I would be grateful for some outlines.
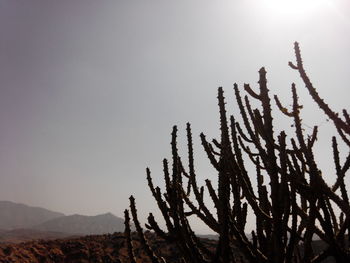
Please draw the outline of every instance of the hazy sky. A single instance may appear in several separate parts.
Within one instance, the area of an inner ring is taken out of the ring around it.
[[[330,126],[318,109],[314,107],[298,78],[298,74],[287,66],[288,60],[294,60],[293,41],[300,41],[306,69],[319,92],[337,110],[349,107],[350,59],[350,3],[345,0],[294,1],[292,6],[289,1],[266,0],[204,1],[152,1],[62,0],[58,1],[12,0],[0,0],[0,200],[8,200],[47,208],[68,214],[76,213],[92,215],[109,211],[120,216],[128,204],[128,195],[135,194],[140,217],[144,220],[148,211],[156,211],[151,195],[146,185],[145,167],[151,167],[155,182],[162,185],[162,159],[170,156],[170,132],[174,124],[179,125],[179,146],[185,155],[185,125],[188,120],[192,123],[196,146],[197,167],[200,183],[206,178],[215,179],[215,173],[209,168],[198,138],[199,133],[203,130],[209,137],[218,135],[217,87],[223,86],[231,115],[235,110],[232,83],[256,85],[259,67],[266,66],[271,93],[278,94],[289,105],[290,83],[296,80],[302,101],[308,106],[303,111],[307,125],[320,124],[327,137],[326,142],[319,142],[319,149],[327,154],[320,156],[326,166],[330,156],[329,148]],[[276,118],[283,128],[291,126],[276,113]],[[204,231],[199,225],[195,230]]]

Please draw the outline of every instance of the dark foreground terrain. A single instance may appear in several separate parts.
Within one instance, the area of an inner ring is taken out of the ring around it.
[[[0,243],[0,263],[93,263],[129,263],[126,245],[126,240],[123,233],[114,233],[116,234],[98,235],[93,235],[81,237],[74,237],[51,240],[42,240],[30,241],[19,243]],[[150,245],[158,255],[163,257],[170,263],[180,262],[181,254],[173,243],[169,243],[159,238],[155,234],[147,232],[146,236],[149,241]],[[134,253],[138,263],[147,263],[151,262],[140,245],[138,236],[134,233],[132,236],[134,249]],[[213,251],[215,250],[217,240],[201,238],[206,247]],[[314,241],[313,246],[315,252],[320,252],[325,248],[325,244],[321,241]],[[239,251],[237,248],[237,262],[243,262]],[[333,258],[328,258],[322,262],[328,263],[335,262]]]
[[[126,240],[123,234],[116,233],[108,235],[96,235],[81,237],[67,239],[45,240],[33,241],[16,244],[0,244],[0,263],[8,263],[12,262],[21,263],[51,263],[55,262],[64,263],[83,263],[92,262],[115,263],[120,262],[124,263],[129,262],[127,254],[126,244]],[[150,245],[154,248],[158,255],[162,256],[170,262],[178,262],[180,255],[174,244],[167,243],[162,240],[157,238],[154,234],[148,233],[147,236],[150,241]],[[151,262],[146,256],[141,248],[136,235],[133,238],[134,252],[138,262]],[[204,241],[209,248],[214,248],[216,241],[210,240]]]

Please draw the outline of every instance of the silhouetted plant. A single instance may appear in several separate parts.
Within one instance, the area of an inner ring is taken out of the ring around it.
[[[148,185],[165,221],[166,231],[160,228],[152,214],[149,214],[147,228],[168,241],[175,241],[183,256],[178,262],[204,263],[211,262],[242,262],[236,252],[238,247],[246,262],[320,262],[332,255],[337,262],[350,262],[350,252],[348,248],[350,225],[350,206],[344,178],[350,167],[350,152],[342,164],[340,160],[337,137],[332,138],[333,157],[337,179],[332,187],[323,180],[322,173],[314,157],[313,147],[317,139],[318,127],[314,126],[312,134],[307,135],[303,129],[300,115],[302,107],[299,103],[295,84],[292,84],[292,106],[290,110],[283,106],[278,97],[274,96],[275,102],[282,113],[293,120],[294,137],[288,138],[285,131],[275,133],[271,105],[271,98],[267,85],[265,68],[259,70],[259,92],[254,91],[248,84],[243,85],[247,94],[243,99],[236,83],[234,90],[243,125],[232,116],[227,120],[224,95],[222,88],[218,88],[218,99],[221,136],[220,140],[208,141],[203,133],[199,137],[210,162],[218,174],[218,185],[215,191],[210,180],[206,180],[206,185],[198,187],[194,163],[191,127],[187,123],[188,159],[188,169],[184,167],[177,150],[177,126],[173,127],[171,144],[172,152],[172,167],[171,172],[167,160],[163,161],[165,192],[153,185],[150,171],[147,167]],[[340,137],[350,150],[350,120],[348,112],[343,110],[343,119],[329,107],[316,91],[304,70],[298,43],[295,44],[296,65],[289,62],[290,67],[298,71],[312,98],[333,123]],[[210,251],[193,232],[187,219],[194,214],[203,221],[208,227],[219,235],[216,251]],[[137,232],[146,251],[152,262],[166,262],[154,254],[148,245],[137,217],[134,198],[130,196],[130,207]],[[247,214],[250,208],[256,217],[256,225],[249,238],[245,232]],[[316,254],[312,245],[314,237],[318,237],[326,244],[326,248]],[[133,261],[128,212],[126,211],[126,232],[131,260]],[[208,208],[204,201],[204,192],[206,188],[215,206],[215,213]],[[255,166],[255,175],[249,177],[245,155],[249,157],[249,163]],[[261,108],[252,108],[251,97],[260,103]],[[257,183],[256,191],[252,182],[254,176]],[[194,195],[195,203],[190,199],[190,195]]]

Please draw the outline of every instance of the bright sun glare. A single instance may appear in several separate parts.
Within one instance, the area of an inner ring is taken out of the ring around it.
[[[331,0],[262,0],[261,2],[266,10],[270,15],[279,16],[287,18],[301,18],[305,16],[309,16],[318,12],[326,10],[331,4]]]

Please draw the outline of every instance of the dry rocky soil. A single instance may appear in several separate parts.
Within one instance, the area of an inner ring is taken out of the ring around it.
[[[126,246],[126,240],[123,234],[119,233],[104,235],[95,235],[65,239],[47,240],[41,240],[25,242],[17,244],[0,244],[0,263],[86,263],[90,262],[103,263],[125,263],[129,262]],[[177,262],[181,256],[176,248],[175,244],[169,244],[158,238],[153,233],[146,233],[151,246],[155,249],[157,255],[163,256],[169,262]],[[134,252],[138,262],[142,262],[146,263],[151,262],[144,253],[139,243],[137,235],[133,235]],[[214,248],[216,241],[210,240],[205,240],[206,245],[210,248]]]
[[[123,233],[115,233],[113,234],[84,236],[80,237],[74,237],[55,239],[47,239],[49,236],[45,239],[16,243],[0,243],[0,263],[130,263],[127,252],[126,240]],[[145,235],[156,255],[164,257],[168,263],[173,263],[180,262],[181,254],[174,243],[169,243],[159,238],[154,233],[146,232]],[[138,235],[134,232],[132,236],[134,251],[137,263],[152,263],[146,255],[140,244]],[[217,242],[211,239],[201,238],[206,247],[214,252]],[[317,241],[313,244],[315,251],[321,252],[325,246],[323,242]],[[243,258],[238,249],[236,252],[238,262],[244,262]],[[335,262],[333,258],[328,258],[322,262],[329,263]],[[18,240],[13,241],[18,242]]]

